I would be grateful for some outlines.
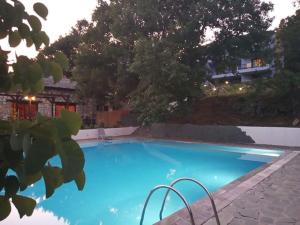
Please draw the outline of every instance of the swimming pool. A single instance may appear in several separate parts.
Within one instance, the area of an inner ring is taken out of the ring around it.
[[[283,151],[233,147],[170,141],[144,140],[123,140],[98,143],[83,144],[86,161],[85,169],[87,182],[84,191],[78,192],[75,183],[67,184],[56,191],[54,196],[45,201],[44,186],[42,181],[27,190],[24,194],[30,195],[40,202],[32,217],[26,217],[20,220],[15,209],[3,224],[8,225],[14,224],[31,225],[68,225],[138,225],[146,196],[153,187],[159,184],[167,184],[179,177],[190,177],[198,179],[212,192],[217,190],[240,177],[280,156]],[[165,191],[163,190],[154,194],[147,208],[144,224],[152,224],[158,220],[159,211]],[[189,202],[193,202],[205,195],[195,184],[183,183],[175,187],[186,197]],[[183,207],[183,203],[174,195],[170,193],[163,216],[169,215]]]

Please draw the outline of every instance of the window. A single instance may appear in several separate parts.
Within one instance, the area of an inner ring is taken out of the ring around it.
[[[30,102],[23,102],[17,103],[13,102],[12,105],[13,115],[20,119],[30,119],[35,117],[38,111],[38,104],[37,102],[33,102],[29,103]]]
[[[55,103],[55,117],[59,117],[61,115],[61,111],[64,109],[66,109],[71,112],[76,112],[76,104],[72,103],[66,104],[68,103]]]
[[[109,106],[105,105],[107,106],[104,106],[104,110],[102,111],[109,111]]]
[[[264,61],[261,59],[255,59],[257,60],[253,60],[253,67],[260,67],[264,66]]]

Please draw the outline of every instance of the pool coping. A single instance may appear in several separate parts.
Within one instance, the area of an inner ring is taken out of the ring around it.
[[[237,198],[244,193],[248,191],[264,180],[298,155],[300,152],[294,151],[285,151],[285,153],[281,156],[269,163],[252,171],[249,173],[230,183],[212,194],[216,205],[217,211],[219,212],[229,205]],[[201,199],[190,205],[193,212],[194,217],[196,225],[204,224],[214,217],[214,215],[209,198],[205,197],[206,198]],[[156,225],[189,225],[191,224],[188,212],[185,208],[176,212],[165,218],[161,221],[154,224]]]
[[[103,141],[116,140],[129,140],[133,139],[138,140],[165,140],[183,142],[188,143],[203,144],[220,145],[236,147],[254,148],[261,149],[261,148],[266,149],[274,150],[291,151],[300,151],[300,147],[296,147],[272,145],[268,145],[251,143],[237,143],[217,142],[206,142],[199,140],[195,139],[183,138],[162,138],[148,137],[136,136],[132,135],[130,136],[109,137],[108,137]],[[103,140],[95,139],[84,139],[80,140],[75,140],[80,144],[82,144],[94,142],[100,142]]]
[[[284,153],[280,156],[267,164],[254,170],[226,185],[217,191],[212,193],[216,206],[218,212],[222,211],[226,207],[232,203],[237,198],[244,193],[248,191],[267,178],[294,158],[300,153],[300,148],[296,147],[277,146],[237,143],[202,142],[198,140],[178,138],[159,138],[147,137],[128,136],[122,137],[111,138],[114,140],[130,139],[141,140],[169,140],[190,143],[221,145],[237,147],[247,147],[263,149],[282,150]],[[191,209],[192,209],[196,225],[204,224],[214,217],[214,215],[209,198],[205,196],[205,198],[200,199],[190,205]],[[189,225],[191,224],[188,211],[184,208],[166,217],[161,221],[156,222],[155,225]],[[78,141],[78,143],[87,143],[99,141],[95,139],[93,140],[86,140]]]

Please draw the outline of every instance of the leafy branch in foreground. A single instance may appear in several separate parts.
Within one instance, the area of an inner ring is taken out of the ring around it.
[[[0,197],[0,220],[4,219],[10,214],[10,198],[18,210],[21,217],[24,215],[30,216],[36,204],[34,200],[27,197],[18,195],[18,191],[22,191],[42,178],[44,179],[46,190],[46,197],[48,198],[54,193],[55,189],[63,184],[74,180],[79,190],[83,189],[85,179],[83,170],[84,164],[84,156],[78,144],[70,136],[76,134],[81,126],[80,115],[63,110],[61,117],[52,119],[39,115],[37,116],[36,120],[32,121],[27,120],[10,122],[8,121],[0,121],[0,191],[4,190],[4,195]],[[60,157],[62,167],[52,166],[49,161],[52,158],[57,155]],[[10,170],[15,172],[15,175],[11,175]]]
[[[19,192],[26,190],[26,188],[43,178],[45,183],[47,199],[54,194],[55,189],[68,182],[75,181],[79,190],[83,189],[85,182],[85,176],[83,171],[84,163],[84,156],[79,145],[70,137],[77,134],[81,125],[81,119],[79,114],[63,111],[60,118],[47,118],[39,114],[34,121],[24,120],[16,120],[8,121],[0,120],[0,221],[8,217],[11,211],[11,203],[18,209],[20,217],[32,215],[34,209],[36,205],[36,201],[29,197],[20,195]],[[21,55],[17,56],[14,63],[8,63],[8,51],[4,51],[0,45],[0,92],[17,91],[26,94],[35,94],[43,91],[43,77],[51,75],[56,83],[63,77],[63,70],[68,70],[68,61],[62,52],[56,52],[51,55],[46,57],[41,55],[36,59],[31,59]],[[42,30],[42,25],[40,20],[37,16],[28,14],[20,1],[14,0],[10,1],[6,0],[0,0],[0,39],[7,38],[10,47],[17,47],[22,41],[26,41],[27,47],[34,45],[38,51],[42,45],[49,46],[49,38],[46,33]],[[35,3],[33,7],[37,15],[45,20],[49,10],[41,3]],[[61,166],[51,166],[50,159],[56,156],[60,157]]]

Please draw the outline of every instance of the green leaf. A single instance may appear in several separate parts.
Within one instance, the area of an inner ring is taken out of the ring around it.
[[[0,131],[4,133],[10,133],[12,129],[11,123],[8,121],[6,121],[0,120]]]
[[[24,184],[28,186],[29,185],[36,183],[37,181],[41,179],[42,175],[42,174],[43,173],[39,172],[38,173],[30,175],[25,176],[23,182]]]
[[[55,62],[59,64],[64,70],[68,70],[69,68],[69,61],[67,57],[61,52],[56,52],[54,58],[55,56]]]
[[[9,168],[0,168],[0,193],[5,185],[5,180],[8,169]]]
[[[48,47],[50,43],[50,41],[49,36],[45,33],[47,32],[41,31],[39,34],[42,41],[42,44],[43,42],[45,46]]]
[[[42,25],[40,21],[36,16],[32,15],[31,14],[28,18],[28,21],[33,31],[37,32],[41,31],[42,27]]]
[[[48,198],[53,195],[54,192],[56,188],[57,188],[63,184],[63,180],[61,168],[55,167],[46,166],[42,171],[42,172],[44,179],[46,191],[46,198]]]
[[[47,14],[48,16],[48,11],[47,7],[43,4],[39,2],[37,3],[35,3],[33,7],[34,11],[41,17],[46,20]]]
[[[82,152],[78,143],[73,140],[68,140],[70,141],[63,142],[62,147],[59,151],[59,155],[61,159],[62,167],[63,174],[65,182],[69,182],[76,178],[82,171],[84,166],[84,157],[83,152]]]
[[[9,215],[11,211],[11,207],[9,199],[3,196],[0,196],[0,221],[1,221],[7,218]]]
[[[36,49],[38,51],[43,43],[42,37],[40,36],[40,32],[38,33],[36,33],[32,35],[32,39]]]
[[[55,155],[55,152],[53,148],[53,144],[48,140],[47,139],[37,138],[33,143],[27,153],[25,157],[25,175],[29,175],[37,173],[43,168],[47,161]]]
[[[16,176],[7,176],[5,180],[5,188],[4,186],[5,192],[5,196],[10,197],[14,196],[18,191],[20,186],[19,180],[18,180]]]
[[[33,45],[33,41],[31,37],[27,37],[26,40],[26,45],[27,47],[31,47]]]
[[[76,135],[79,131],[81,127],[82,123],[81,117],[79,113],[71,112],[68,111],[64,109],[61,113],[61,118],[62,120],[65,124],[67,128],[72,135]]]
[[[14,1],[15,5],[14,3],[13,18],[10,18],[14,20],[12,22],[13,26],[17,26],[21,24],[25,14],[25,8],[23,4],[19,1]]]
[[[61,118],[56,118],[54,119],[53,120],[53,124],[55,125],[57,132],[58,137],[61,139],[69,139],[71,138],[71,134],[70,134],[69,130],[66,125],[62,120]]]
[[[22,147],[23,135],[15,133],[16,132],[13,132],[10,137],[10,141],[11,147],[13,151],[21,151],[22,149]]]
[[[9,43],[10,47],[17,47],[20,43],[21,41],[21,37],[18,31],[14,31],[10,33],[9,36]]]
[[[8,34],[8,32],[6,31],[0,31],[0,40],[5,38]]]
[[[50,73],[53,77],[54,82],[56,83],[62,79],[63,75],[63,71],[59,64],[58,64],[54,62],[50,62],[49,65],[49,71]]]
[[[22,38],[26,38],[30,37],[30,29],[28,25],[23,23],[18,27],[18,29],[19,33]]]
[[[28,70],[28,76],[29,80],[31,83],[35,83],[40,80],[41,80],[43,72],[42,68],[41,67],[38,63],[35,63],[31,64],[28,68],[29,72]]]
[[[23,160],[23,152],[21,151],[13,151],[11,148],[9,137],[1,144],[4,144],[3,149],[4,150],[5,162],[6,163],[13,167],[21,161],[19,160]],[[2,164],[1,162],[0,165]]]
[[[20,218],[21,218],[25,215],[27,216],[31,216],[33,212],[36,205],[36,201],[30,198],[23,196],[17,195],[13,197],[12,200],[13,203],[17,209],[19,213]]]
[[[29,131],[33,136],[37,138],[48,139],[55,139],[57,136],[57,130],[55,125],[53,121],[51,119],[50,121],[46,121],[42,123],[37,126],[32,127]]]
[[[24,172],[24,166],[23,164],[19,164],[14,170],[17,174],[20,184],[20,191],[24,191],[27,187],[28,186],[35,183],[39,180],[40,180],[42,176],[41,172],[35,173],[37,174],[28,175],[26,176]]]
[[[32,138],[30,135],[31,134],[26,133],[28,134],[26,134],[23,136],[22,147],[25,154],[26,156],[31,146],[31,142]]]
[[[81,190],[79,191],[83,190],[83,189],[85,185],[85,174],[83,170],[75,179],[75,180],[78,190]]]

